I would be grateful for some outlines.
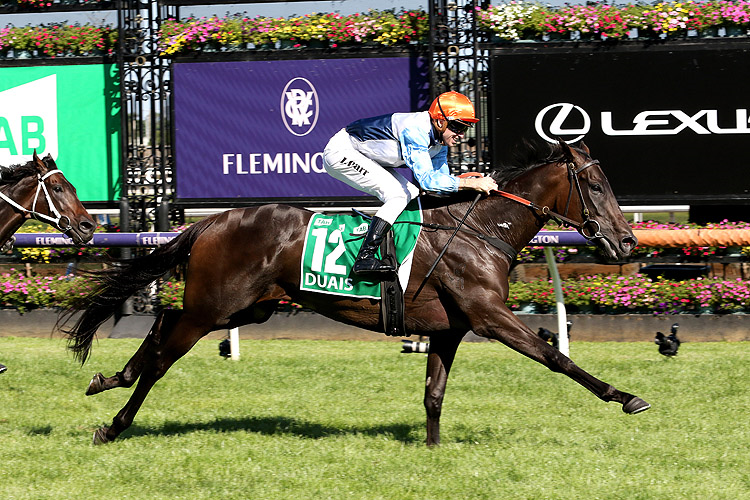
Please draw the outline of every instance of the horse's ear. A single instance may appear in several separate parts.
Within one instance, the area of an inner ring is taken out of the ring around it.
[[[37,154],[36,149],[34,149],[32,161],[33,162],[35,167],[40,174],[44,174],[48,171],[47,167],[43,161],[39,158]]]
[[[578,147],[588,155],[590,156],[590,151],[586,144],[585,144],[582,139],[579,143]]]
[[[568,144],[564,141],[558,137],[558,144],[564,157],[564,160],[568,163],[575,163],[575,156],[572,150]]]
[[[42,160],[48,169],[48,170],[52,170],[57,169],[56,163],[55,162],[52,156],[48,153]]]

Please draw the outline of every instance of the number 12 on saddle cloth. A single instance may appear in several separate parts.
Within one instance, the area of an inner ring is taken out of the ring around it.
[[[363,280],[352,273],[352,267],[362,243],[362,239],[369,229],[369,221],[360,215],[340,214],[323,214],[315,213],[308,223],[301,262],[301,290],[337,295],[377,299],[381,298],[380,284]],[[400,264],[398,273],[401,286],[405,289],[408,282],[414,250],[421,230],[421,225],[398,222],[422,222],[422,213],[418,198],[412,202],[399,217],[393,227],[397,258]]]

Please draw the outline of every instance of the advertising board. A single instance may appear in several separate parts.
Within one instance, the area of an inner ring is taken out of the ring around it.
[[[750,140],[750,100],[745,83],[750,80],[750,45],[669,42],[652,46],[633,43],[597,47],[596,51],[585,47],[544,47],[497,50],[491,62],[494,163],[508,161],[513,146],[523,138],[553,140],[557,137],[571,143],[582,139],[601,163],[620,204],[750,204],[750,180],[747,147]]]
[[[70,182],[76,187],[79,199],[90,202],[107,202],[119,199],[120,179],[120,116],[116,66],[112,64],[0,67],[0,165],[24,164],[31,159],[34,151],[41,157],[50,154]]]
[[[179,200],[332,200],[344,198],[362,198],[363,194],[330,177],[323,169],[322,152],[329,139],[340,129],[356,119],[388,113],[424,110],[429,104],[423,95],[428,95],[426,67],[421,59],[413,57],[381,57],[296,60],[206,62],[174,63],[174,78],[177,196]]]

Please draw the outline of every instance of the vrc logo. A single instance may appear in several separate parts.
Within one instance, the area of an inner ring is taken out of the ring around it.
[[[310,133],[314,128],[318,119],[319,106],[317,92],[310,81],[302,77],[298,77],[289,81],[282,92],[281,103],[281,111],[282,119],[288,131],[296,136],[304,136]]]

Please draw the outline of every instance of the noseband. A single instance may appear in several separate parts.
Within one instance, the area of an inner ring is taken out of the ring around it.
[[[38,182],[36,192],[33,200],[31,209],[25,208],[0,191],[0,198],[4,200],[12,206],[25,213],[31,214],[35,219],[49,223],[57,227],[60,231],[64,233],[72,228],[70,218],[60,214],[55,205],[44,182],[50,176],[58,173],[64,176],[63,172],[58,169],[48,171],[45,175],[37,174]],[[55,217],[37,211],[36,206],[40,195],[40,191],[44,193],[45,199],[49,208],[49,213]]]
[[[529,207],[535,210],[541,214],[549,217],[562,226],[567,227],[572,227],[577,230],[580,234],[590,242],[596,240],[605,238],[601,231],[600,225],[596,220],[592,218],[588,209],[583,195],[578,176],[581,172],[593,165],[598,165],[600,161],[592,159],[581,166],[577,168],[573,162],[566,163],[570,185],[569,191],[564,214],[559,214],[550,210],[547,206],[541,207],[535,203],[513,194],[502,191],[495,191],[495,193]],[[581,205],[581,215],[583,220],[580,223],[571,219],[567,216],[573,192],[574,186],[578,195]],[[591,228],[587,232],[587,227]]]

